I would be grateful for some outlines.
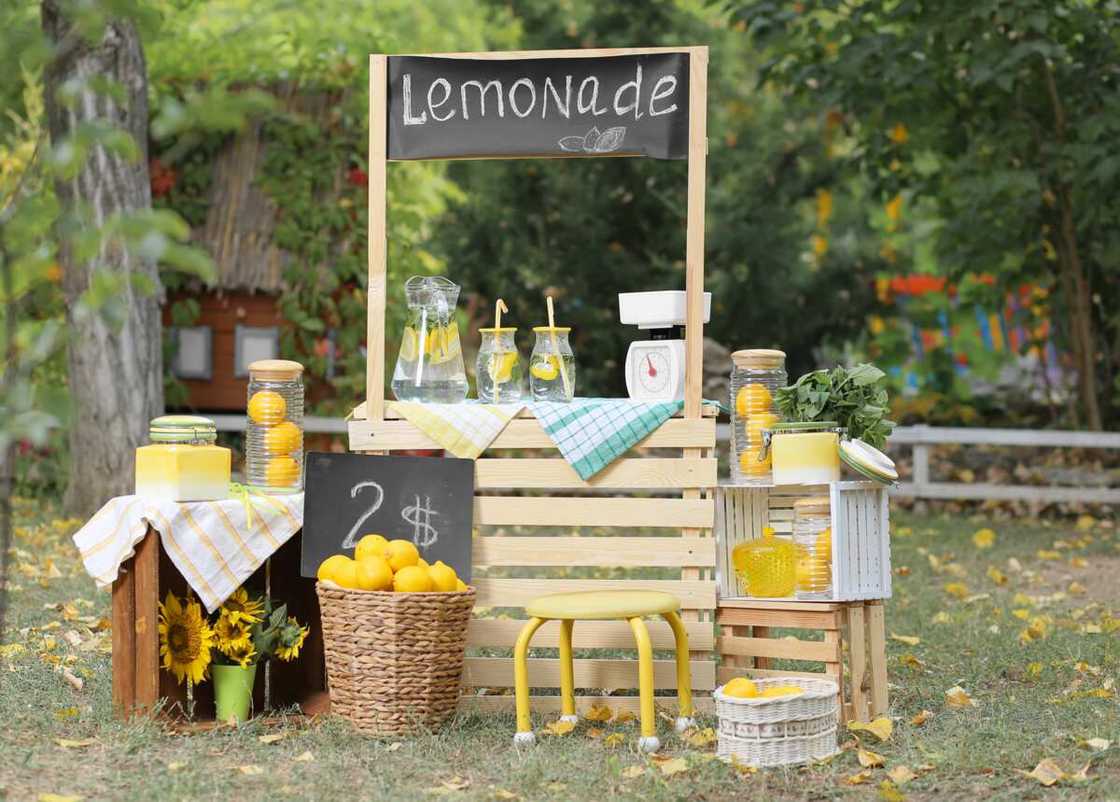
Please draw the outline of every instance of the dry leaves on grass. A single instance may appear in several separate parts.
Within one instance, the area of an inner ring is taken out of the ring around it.
[[[915,646],[921,643],[920,638],[916,636],[900,635],[893,632],[889,635],[891,639],[905,644],[911,646]]]
[[[646,772],[646,767],[642,765],[632,765],[622,770],[621,775],[627,779],[633,779],[642,775]]]
[[[521,798],[519,795],[506,789],[500,788],[492,788],[490,794],[494,799],[505,800],[516,800]]]
[[[990,579],[998,586],[1005,586],[1008,582],[1008,577],[999,569],[994,566],[989,566],[986,573],[989,579]]]
[[[862,748],[857,749],[857,758],[861,766],[865,768],[875,768],[885,765],[885,756]]]
[[[571,733],[575,728],[576,724],[571,721],[558,720],[545,725],[544,729],[547,734],[555,736],[562,736]]]
[[[891,780],[883,780],[878,787],[878,798],[890,802],[903,802],[905,796]]]
[[[40,793],[37,797],[37,802],[81,802],[83,797],[76,795],[63,795],[51,793]]]
[[[258,737],[258,741],[263,744],[271,744],[279,742],[287,737],[287,733],[273,733],[271,734],[262,735]]]
[[[852,785],[858,785],[866,783],[871,780],[873,773],[870,769],[864,769],[854,774],[850,775],[845,778],[845,783]]]
[[[1044,758],[1029,772],[1022,770],[1017,770],[1021,775],[1032,778],[1045,787],[1050,787],[1063,780],[1070,779],[1072,775],[1068,775],[1052,758]],[[1082,771],[1087,772],[1088,764]]]
[[[70,749],[82,748],[96,744],[97,740],[94,738],[76,740],[59,738],[54,741],[60,747]]]
[[[931,711],[923,709],[911,718],[910,723],[914,726],[923,726],[928,720],[934,716],[934,715]]]
[[[688,744],[695,748],[705,748],[716,742],[717,738],[715,730],[710,728],[688,730],[686,737]]]
[[[455,776],[449,779],[441,781],[440,785],[427,788],[425,792],[434,795],[446,795],[462,791],[471,786],[471,779]]]
[[[969,590],[966,584],[959,582],[953,582],[951,583],[946,583],[943,587],[943,589],[946,593],[959,599],[963,599],[969,596]]]
[[[933,624],[951,624],[951,617],[949,613],[945,611],[940,611],[934,615],[931,620]]]
[[[899,656],[899,663],[903,666],[908,668],[913,671],[921,671],[925,666],[924,662],[911,653],[907,653]]]
[[[954,686],[945,692],[947,704],[951,707],[957,708],[978,707],[978,703],[972,699],[968,692],[959,686]]]
[[[614,748],[622,745],[625,741],[625,736],[621,733],[611,733],[604,738],[603,741],[604,745],[609,748]]]
[[[255,776],[263,774],[264,772],[263,768],[258,765],[251,764],[249,765],[243,765],[238,767],[238,771],[244,775]]]
[[[306,751],[292,759],[295,762],[313,762],[315,759],[313,754],[310,751]]]
[[[996,539],[996,534],[991,528],[983,528],[972,534],[972,542],[977,549],[987,549],[992,547]]]
[[[690,769],[687,762],[684,757],[668,758],[662,758],[655,755],[652,758],[653,763],[657,766],[663,776],[672,776],[686,772]]]
[[[918,775],[906,765],[902,765],[892,768],[887,772],[888,776],[893,783],[900,787],[916,778]]]
[[[893,725],[890,719],[883,715],[868,723],[856,721],[852,721],[847,724],[848,730],[854,732],[868,732],[876,736],[879,741],[883,742],[889,739],[893,731]]]
[[[637,717],[635,713],[628,710],[620,709],[616,713],[612,723],[619,724],[635,721]]]
[[[584,715],[584,719],[591,722],[597,722],[604,723],[610,721],[613,715],[612,709],[608,706],[595,703]]]
[[[1101,751],[1109,749],[1111,745],[1111,741],[1103,738],[1095,737],[1096,738],[1083,739],[1078,742],[1078,745],[1091,751]]]
[[[730,760],[730,764],[737,773],[743,776],[749,776],[757,773],[759,770],[758,768],[742,762],[733,753]]]

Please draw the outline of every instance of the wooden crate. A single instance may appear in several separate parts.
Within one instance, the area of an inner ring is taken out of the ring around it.
[[[801,497],[826,495],[830,497],[832,524],[832,592],[829,601],[845,601],[887,599],[891,597],[891,576],[888,493],[885,487],[872,481],[842,481],[824,485],[800,486],[773,486],[722,485],[716,490],[717,573],[721,598],[749,598],[732,568],[732,551],[738,544],[761,537],[763,528],[770,525],[778,535],[791,535],[793,523],[793,503]]]
[[[721,633],[715,645],[722,658],[717,674],[720,685],[737,676],[786,676],[819,678],[825,675],[838,683],[842,721],[867,721],[886,713],[888,705],[884,609],[882,601],[823,602],[771,601],[748,599],[721,599],[717,617]],[[775,668],[773,660],[797,660],[818,663],[823,667],[818,671],[800,671]],[[823,640],[798,639],[774,631],[780,630],[822,631]]]

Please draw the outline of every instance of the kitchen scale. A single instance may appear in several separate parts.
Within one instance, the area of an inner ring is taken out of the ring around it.
[[[649,333],[649,339],[630,343],[625,366],[626,385],[630,399],[642,401],[664,401],[683,400],[685,380],[685,352],[684,327],[686,320],[686,293],[682,291],[651,291],[647,292],[618,293],[621,324],[634,326]],[[711,292],[704,292],[703,323],[710,320]]]

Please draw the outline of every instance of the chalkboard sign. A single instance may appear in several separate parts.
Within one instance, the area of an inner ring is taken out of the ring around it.
[[[689,119],[689,55],[685,53],[652,53],[613,56],[568,58],[480,59],[392,55],[388,60],[388,158],[397,160],[458,157],[642,155],[662,159],[687,158]]]
[[[461,579],[470,581],[473,515],[474,461],[465,459],[388,456],[311,452],[306,457],[306,489],[301,561],[301,575],[313,578],[322,560],[336,553],[350,553],[364,534],[377,533],[389,539],[405,539],[415,543],[429,564],[441,560],[454,568]]]

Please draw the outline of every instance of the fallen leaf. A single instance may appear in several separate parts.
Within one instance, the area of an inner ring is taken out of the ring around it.
[[[1102,751],[1108,749],[1111,745],[1111,741],[1107,739],[1097,737],[1080,741],[1078,745],[1093,751]]]
[[[587,721],[596,722],[609,722],[613,714],[610,707],[596,703],[585,713],[584,717]]]
[[[557,720],[546,725],[544,729],[549,734],[555,736],[562,736],[570,733],[575,729],[576,723],[569,721]]]
[[[585,731],[585,736],[591,739],[597,739],[603,736],[604,732],[601,728],[591,728]]]
[[[1101,676],[1102,670],[1099,666],[1095,666],[1082,661],[1077,661],[1074,666],[1076,671],[1083,674],[1096,677]]]
[[[173,761],[168,763],[166,767],[169,772],[175,772],[180,770],[186,766],[186,762],[182,761]]]
[[[889,635],[891,639],[905,644],[911,646],[916,646],[921,642],[919,637],[915,636],[899,635],[893,632]]]
[[[738,757],[732,754],[730,761],[731,766],[741,775],[752,775],[758,773],[758,768],[750,765],[739,760]]]
[[[1041,662],[1033,661],[1026,666],[1028,676],[1032,678],[1036,678],[1040,676],[1044,668]]]
[[[1029,772],[1018,770],[1023,775],[1035,779],[1042,785],[1046,787],[1052,786],[1067,776],[1065,772],[1051,758],[1045,758],[1039,762],[1033,770]]]
[[[951,623],[951,617],[947,611],[940,611],[933,616],[932,623],[937,624],[947,624]]]
[[[893,768],[887,772],[888,776],[893,783],[900,787],[904,785],[919,776],[906,765],[901,765]]]
[[[1008,578],[1004,573],[994,566],[990,566],[987,570],[987,576],[998,586],[1003,586],[1007,584]]]
[[[1085,587],[1079,582],[1073,580],[1067,588],[1067,592],[1072,595],[1083,595],[1087,592]]]
[[[923,709],[911,718],[910,723],[914,726],[922,726],[934,715],[931,711]]]
[[[287,737],[287,733],[274,733],[272,734],[263,735],[258,737],[258,741],[263,744],[270,744],[279,742]]]
[[[905,796],[891,780],[884,780],[879,784],[878,791],[878,797],[887,802],[903,802]]]
[[[38,802],[81,802],[83,797],[76,795],[62,795],[51,793],[40,793],[37,798]]]
[[[1025,608],[1017,608],[1012,610],[1012,615],[1017,618],[1021,620],[1027,620],[1030,616],[1030,610]]]
[[[83,644],[80,636],[75,630],[67,630],[63,635],[64,640],[73,648],[78,648]]]
[[[632,711],[619,709],[613,720],[613,723],[618,724],[635,721],[637,717]]]
[[[990,528],[983,528],[972,534],[972,541],[975,547],[979,549],[986,549],[991,548],[995,541],[996,537],[996,533]]]
[[[846,777],[845,782],[851,785],[857,785],[867,783],[871,778],[873,773],[870,769],[866,769]]]
[[[678,757],[658,762],[657,764],[660,771],[664,776],[671,776],[688,771],[688,765],[686,760],[682,757]]]
[[[243,765],[238,767],[238,770],[243,774],[251,776],[254,776],[263,774],[263,770],[259,765]]]
[[[1079,516],[1075,524],[1078,530],[1082,531],[1086,531],[1093,528],[1096,525],[1097,521],[1092,515],[1084,514]]]
[[[714,729],[709,727],[693,732],[687,736],[687,742],[692,746],[696,748],[704,748],[716,742],[717,737]]]
[[[907,653],[900,656],[899,659],[900,664],[914,671],[919,671],[924,667],[924,663],[914,655],[911,653]]]
[[[869,732],[877,737],[880,743],[889,739],[893,731],[893,725],[889,717],[881,716],[868,723],[856,721],[848,722],[847,727],[849,731],[858,732]]]
[[[399,750],[403,746],[403,742],[392,742],[386,747],[385,751],[390,752],[394,752]]]
[[[966,598],[969,594],[968,586],[963,583],[957,582],[947,583],[943,586],[943,590],[948,594],[960,599]]]
[[[1022,573],[1022,567],[1020,561],[1014,557],[1010,557],[1007,561],[1008,570],[1014,573]]]
[[[646,772],[646,767],[642,765],[632,765],[622,770],[621,774],[625,778],[632,779],[642,775]]]
[[[1068,779],[1073,781],[1080,782],[1088,781],[1089,779],[1088,773],[1093,761],[1088,761],[1072,775],[1067,775]]]
[[[976,707],[978,705],[964,689],[959,686],[955,686],[945,692],[947,702],[950,707],[962,708],[967,707]]]
[[[471,785],[471,780],[468,778],[464,778],[456,775],[449,779],[441,781],[441,786],[451,791],[457,791],[464,790]]]
[[[492,798],[503,800],[516,800],[521,798],[518,795],[506,789],[498,788],[494,788],[491,792]]]
[[[313,755],[310,751],[305,751],[292,759],[297,762],[313,762],[315,759]]]
[[[621,733],[612,733],[603,738],[603,744],[609,748],[613,748],[622,745],[625,741],[625,736]]]
[[[1056,550],[1043,550],[1041,549],[1036,551],[1036,557],[1041,560],[1060,560],[1061,556],[1060,552]]]
[[[81,691],[84,686],[84,680],[72,673],[69,668],[63,668],[62,674],[67,683],[76,691]]]
[[[76,740],[59,738],[54,741],[59,747],[66,748],[83,748],[97,743],[96,739],[92,738]]]
[[[880,754],[869,751],[862,748],[857,749],[857,758],[861,766],[865,768],[871,768],[880,767],[885,764],[885,758]]]

